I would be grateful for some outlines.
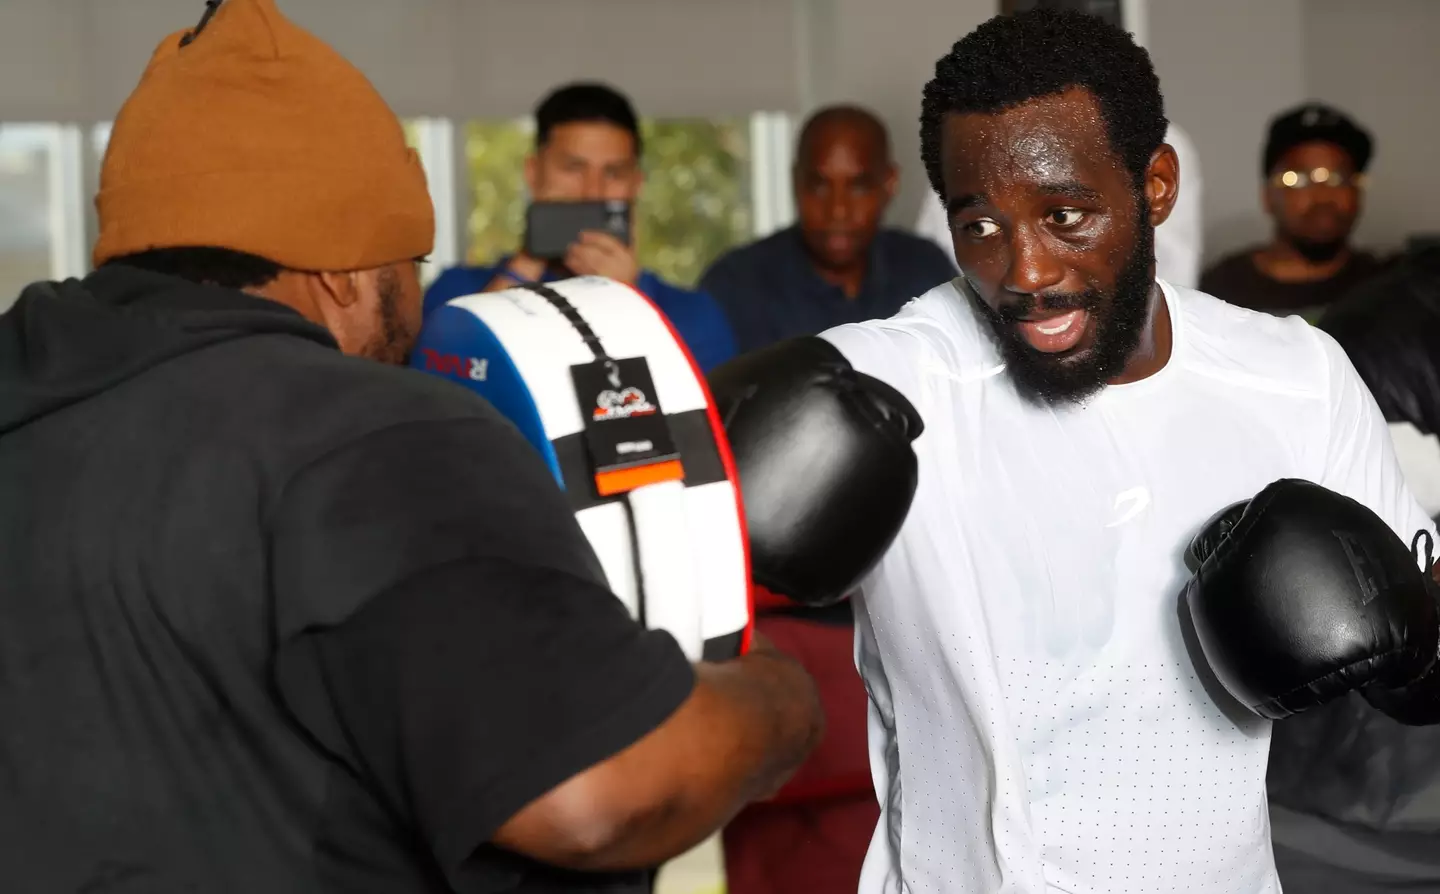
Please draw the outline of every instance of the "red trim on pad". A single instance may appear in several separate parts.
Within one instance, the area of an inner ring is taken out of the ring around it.
[[[735,495],[736,508],[742,543],[745,576],[748,582],[751,578],[751,562],[746,521],[740,484],[731,449],[706,379],[686,344],[666,315],[646,295],[633,285],[625,284],[645,301],[662,321],[688,361],[706,400],[706,412],[714,434],[718,451],[727,479],[731,482]],[[756,610],[756,598],[755,587],[752,582],[748,596],[749,616],[742,638],[740,651],[743,655],[750,650],[753,638]]]

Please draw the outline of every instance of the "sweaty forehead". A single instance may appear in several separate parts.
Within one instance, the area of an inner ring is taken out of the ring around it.
[[[1035,99],[994,114],[977,113],[951,114],[944,121],[941,153],[947,198],[969,193],[990,194],[999,191],[1077,181],[1101,190],[1125,175],[1123,164],[1112,148],[1098,104],[1088,91],[1076,88],[1060,94]]]

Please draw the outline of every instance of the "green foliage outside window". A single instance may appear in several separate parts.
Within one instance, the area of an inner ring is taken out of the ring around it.
[[[677,284],[693,285],[711,261],[724,251],[750,239],[748,126],[743,119],[645,121],[642,125],[646,179],[636,214],[637,253],[642,266]],[[464,139],[471,202],[467,230],[467,262],[486,263],[517,249],[523,233],[526,197],[522,173],[524,159],[533,147],[533,130],[524,122],[472,122],[465,124]]]

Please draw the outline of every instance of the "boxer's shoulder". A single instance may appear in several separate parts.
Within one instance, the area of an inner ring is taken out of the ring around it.
[[[1181,362],[1191,371],[1202,376],[1223,380],[1228,384],[1300,398],[1322,398],[1327,392],[1329,357],[1324,343],[1329,339],[1299,316],[1280,317],[1235,306],[1196,290],[1167,286],[1171,291],[1171,306],[1177,310],[1176,339],[1183,347]]]
[[[911,300],[891,318],[844,325],[827,331],[821,336],[835,344],[857,369],[886,381],[904,391],[907,385],[937,374],[950,379],[978,379],[997,366],[999,358],[993,342],[984,329],[967,296],[951,280]]]

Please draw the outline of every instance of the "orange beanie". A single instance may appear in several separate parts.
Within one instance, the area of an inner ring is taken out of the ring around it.
[[[211,246],[256,254],[290,269],[324,272],[367,269],[428,255],[433,248],[434,214],[418,155],[407,147],[400,122],[366,78],[334,50],[281,15],[272,0],[228,0],[188,45],[181,46],[184,31],[170,35],[159,45],[139,83],[117,116],[103,164],[97,198],[100,232],[92,257],[96,265],[123,255],[157,248]]]

